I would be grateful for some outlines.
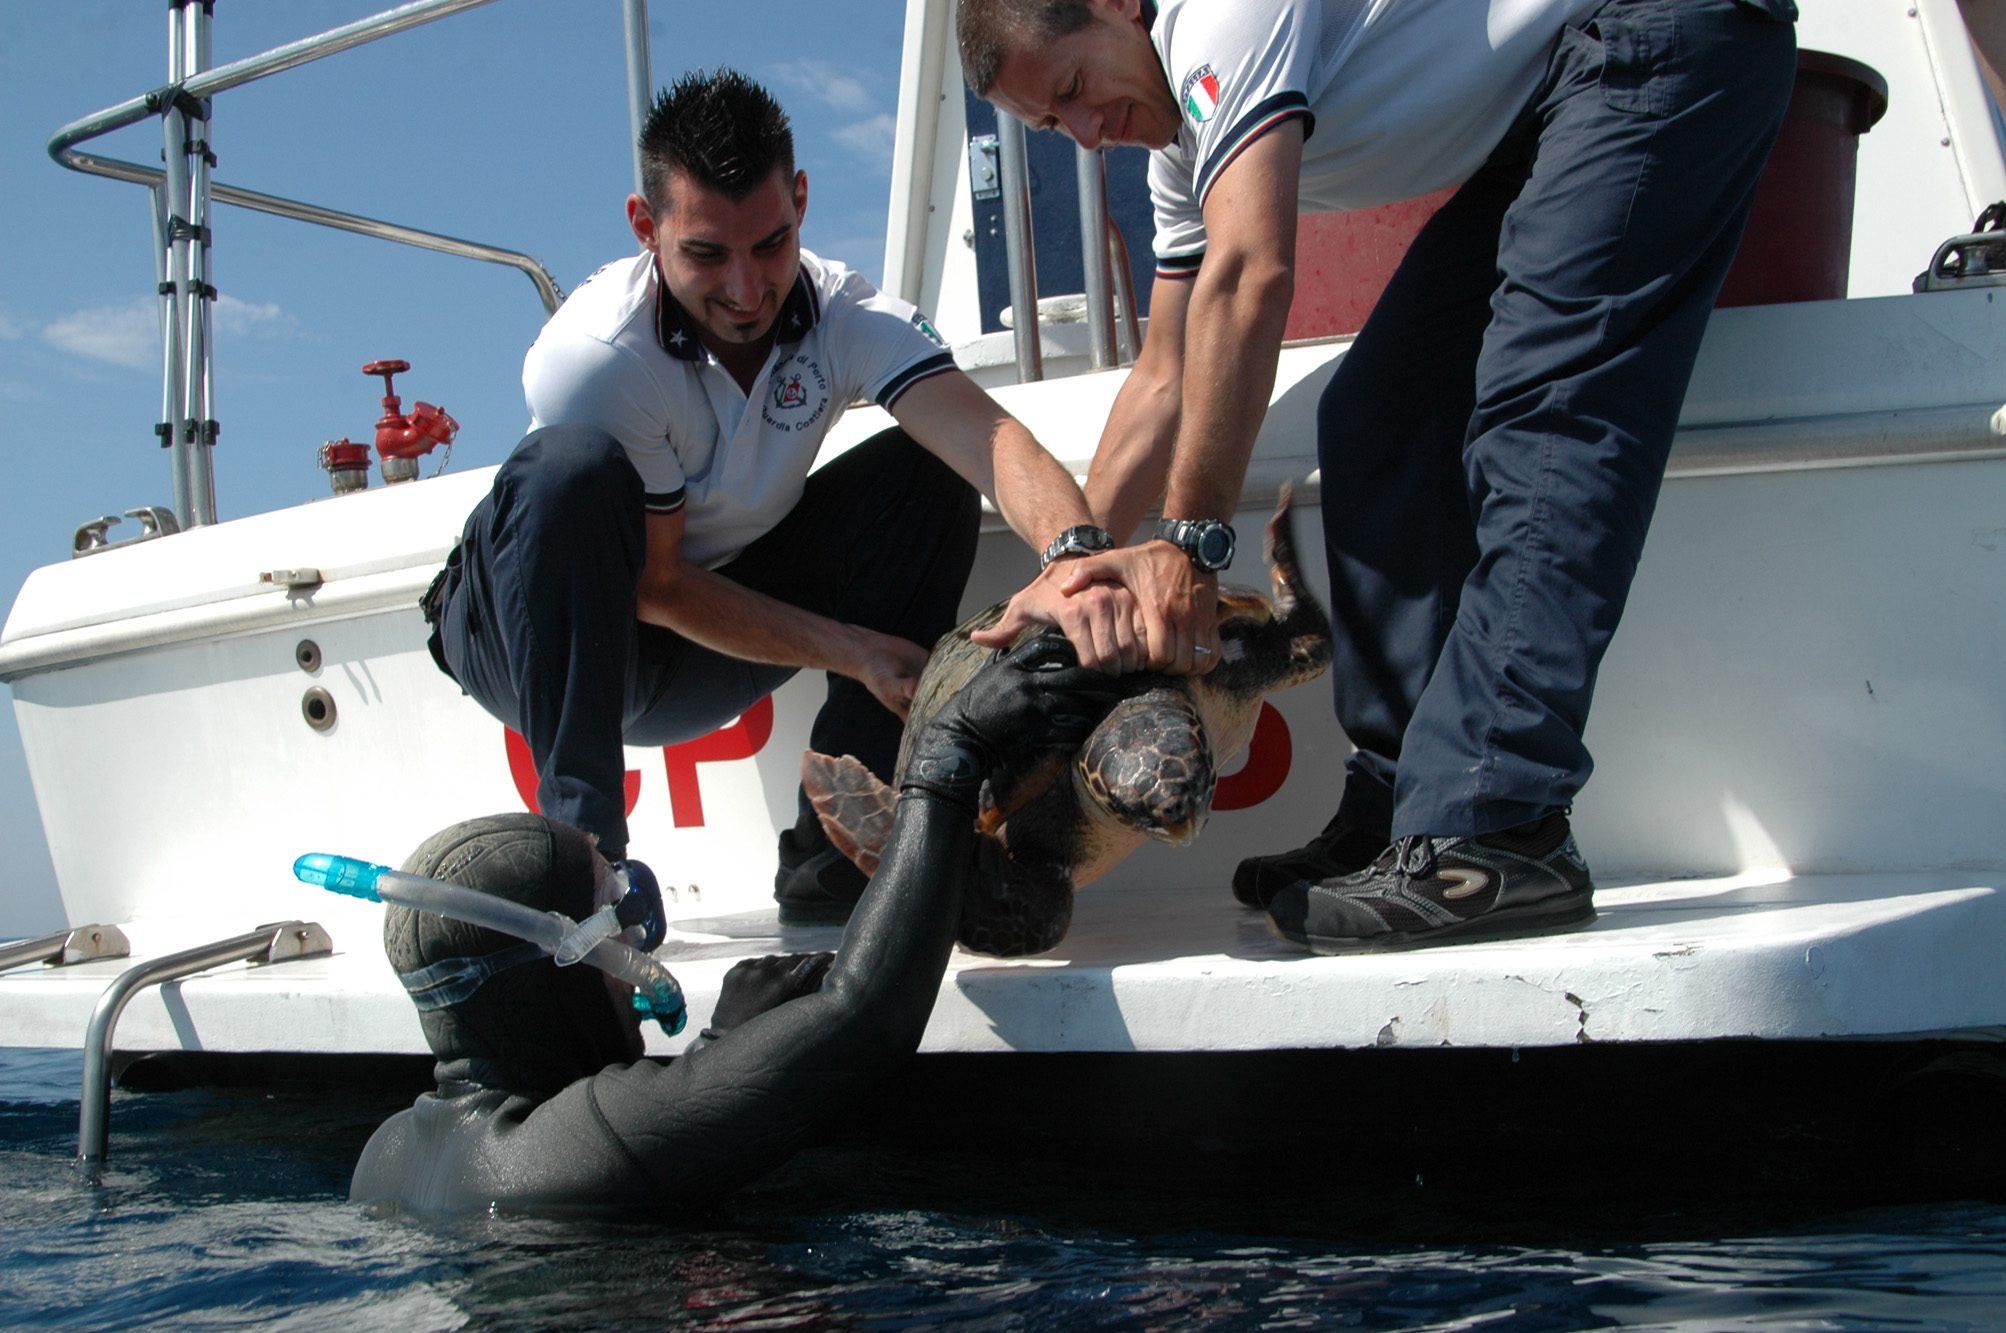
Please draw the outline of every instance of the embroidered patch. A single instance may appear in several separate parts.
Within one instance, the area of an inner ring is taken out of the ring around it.
[[[912,314],[910,322],[917,330],[937,345],[943,348],[948,346],[945,340],[921,312],[916,311]]]
[[[1210,64],[1204,64],[1192,71],[1184,80],[1181,91],[1184,108],[1193,121],[1201,124],[1210,119],[1217,109],[1220,96],[1219,81]]]
[[[829,387],[827,378],[817,362],[804,353],[780,359],[768,376],[766,399],[761,408],[761,418],[765,425],[778,432],[792,433],[809,430],[823,417],[829,405]]]

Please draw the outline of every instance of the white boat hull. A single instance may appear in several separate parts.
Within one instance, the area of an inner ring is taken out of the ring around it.
[[[1240,856],[1301,841],[1335,805],[1346,747],[1320,684],[1288,692],[1238,784],[1259,802],[1221,810],[1193,849],[1148,847],[1082,895],[1072,934],[1052,955],[1009,963],[957,954],[924,1045],[932,1051],[1123,1051],[2006,1034],[2006,988],[1996,962],[2006,938],[2006,691],[2006,456],[1984,423],[2005,392],[2006,334],[1985,291],[1722,313],[1708,342],[1626,624],[1605,667],[1589,736],[1599,771],[1577,806],[1576,828],[1602,888],[1596,925],[1564,936],[1374,958],[1310,959],[1277,941],[1225,891]],[[321,921],[335,940],[334,957],[214,972],[141,997],[122,1020],[120,1045],[133,1049],[421,1051],[417,1023],[380,954],[378,910],[297,884],[289,867],[299,853],[327,849],[394,863],[430,831],[461,818],[524,805],[502,728],[432,667],[415,602],[487,477],[481,472],[262,516],[37,572],[0,644],[69,920],[119,922],[146,956],[292,917]],[[770,899],[774,835],[793,819],[795,770],[821,684],[799,678],[776,695],[770,721],[752,715],[691,751],[634,751],[633,846],[675,891],[670,957],[700,1023],[735,956],[833,943],[834,932],[778,932]],[[1315,548],[1313,401],[1342,343],[1289,349],[1238,524],[1256,531],[1282,478],[1299,482],[1306,545]],[[0,974],[0,1014],[39,1044],[73,1045],[117,961]],[[1001,393],[1060,452],[1090,448],[1118,374]],[[1032,558],[1006,531],[985,535],[969,608],[1021,584]],[[318,569],[324,582],[288,592],[257,577],[277,567]],[[323,689],[335,723],[316,731],[302,705]],[[845,443],[870,433],[877,414],[858,410],[838,428]],[[1915,367],[1897,380],[1868,372],[1895,359]],[[319,648],[312,671],[295,656],[302,639]]]

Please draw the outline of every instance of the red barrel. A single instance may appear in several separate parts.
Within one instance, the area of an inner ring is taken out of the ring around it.
[[[1867,132],[1888,109],[1886,80],[1865,64],[1824,52],[1801,51],[1794,94],[1780,135],[1758,187],[1747,232],[1717,304],[1722,307],[1845,298],[1847,289],[1853,226],[1858,136]]]

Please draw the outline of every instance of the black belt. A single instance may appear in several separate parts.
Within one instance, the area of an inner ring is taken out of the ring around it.
[[[457,562],[449,558],[448,564],[436,575],[418,602],[426,624],[431,627],[427,642],[428,651],[438,668],[458,685],[458,680],[448,664],[443,650],[441,630],[445,604],[450,594],[446,586]]]

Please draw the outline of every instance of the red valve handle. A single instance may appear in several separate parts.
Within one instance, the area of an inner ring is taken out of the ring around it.
[[[410,370],[410,362],[400,359],[382,359],[366,363],[362,369],[366,375],[381,376],[384,382],[384,394],[382,404],[386,410],[385,415],[378,423],[379,434],[386,428],[400,428],[405,424],[401,414],[401,403],[394,390],[393,376]]]

